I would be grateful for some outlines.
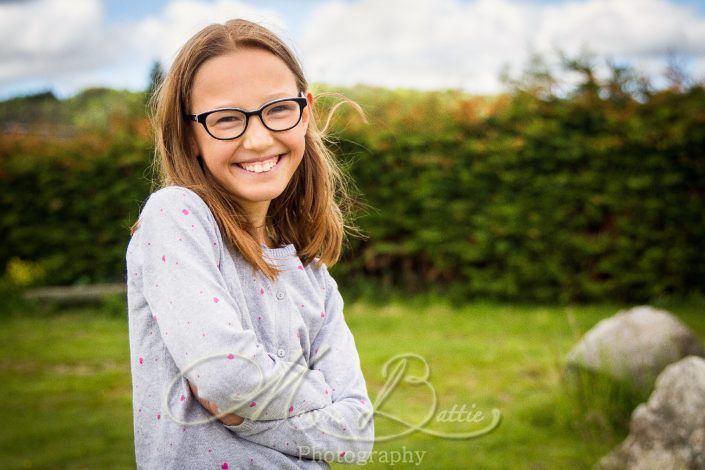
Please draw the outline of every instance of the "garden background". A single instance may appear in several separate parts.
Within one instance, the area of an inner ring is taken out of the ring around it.
[[[587,329],[619,309],[646,303],[667,308],[705,339],[705,86],[674,68],[664,72],[669,85],[657,89],[632,69],[611,65],[609,77],[598,79],[591,58],[564,58],[563,66],[575,79],[567,92],[538,56],[520,77],[506,79],[508,93],[480,97],[457,90],[433,91],[316,85],[313,92],[339,92],[359,103],[367,114],[367,123],[348,107],[341,107],[332,124],[331,145],[356,184],[355,221],[367,239],[349,238],[341,262],[331,270],[346,300],[346,318],[355,335],[372,399],[384,383],[382,365],[397,353],[413,351],[428,360],[442,407],[466,402],[486,411],[496,407],[503,413],[502,424],[490,434],[473,440],[442,439],[420,432],[374,447],[381,450],[424,449],[428,468],[521,468],[588,467],[623,439],[632,402],[611,404],[577,397],[562,384],[562,357]],[[6,421],[0,434],[0,466],[81,468],[134,466],[126,307],[123,294],[105,297],[99,305],[61,305],[22,298],[27,288],[123,283],[129,229],[151,189],[152,142],[144,105],[149,94],[93,87],[61,101],[49,92],[0,101],[0,259],[2,312],[0,373],[7,397],[0,406]],[[385,408],[419,421],[430,404],[429,395],[406,383]],[[427,426],[439,430],[468,430],[468,424],[433,422]],[[378,417],[378,433],[398,431],[398,425]],[[321,98],[321,116],[335,100]],[[160,68],[155,64],[152,81],[159,80]]]

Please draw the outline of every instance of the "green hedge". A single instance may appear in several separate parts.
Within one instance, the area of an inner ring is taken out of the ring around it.
[[[0,135],[0,179],[2,186],[0,222],[0,266],[10,279],[19,285],[64,285],[119,281],[123,279],[125,251],[129,237],[129,226],[137,217],[141,203],[149,192],[150,185],[147,167],[150,156],[149,129],[143,113],[144,99],[143,94],[94,89],[62,102],[57,102],[52,95],[41,95],[41,101],[34,98],[16,99],[0,104],[0,121],[6,131]],[[23,120],[13,125],[12,116],[28,116],[35,107],[40,110],[33,121]],[[29,276],[18,273],[34,273]]]
[[[370,209],[356,220],[369,240],[350,239],[343,261],[333,269],[342,286],[378,286],[412,292],[435,290],[459,300],[475,297],[525,301],[564,302],[611,300],[640,303],[657,297],[705,294],[705,87],[696,85],[653,91],[614,71],[611,79],[599,83],[587,68],[580,84],[561,97],[550,91],[546,79],[515,84],[512,93],[494,97],[472,97],[457,91],[425,92],[358,87],[340,90],[363,105],[370,122],[364,125],[349,109],[336,117],[334,143]],[[124,253],[129,236],[128,230],[149,190],[150,143],[140,93],[103,91],[102,98],[112,106],[76,106],[91,101],[81,95],[55,106],[71,108],[75,134],[59,138],[3,133],[0,147],[2,192],[0,268],[14,258],[39,264],[47,275],[33,283],[48,284],[119,281],[124,278]],[[10,123],[8,108],[16,114],[23,101],[0,104],[0,123]],[[93,101],[102,95],[92,91]]]

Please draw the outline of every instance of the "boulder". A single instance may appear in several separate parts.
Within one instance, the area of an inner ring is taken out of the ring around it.
[[[670,365],[657,377],[654,390],[647,402],[638,406],[633,413],[630,424],[630,433],[623,443],[609,454],[601,459],[596,467],[606,470],[620,469],[659,470],[705,469],[705,358],[690,356]]]
[[[567,356],[567,365],[569,369],[582,369],[606,375],[648,392],[658,374],[668,365],[690,355],[705,356],[705,350],[694,333],[669,312],[646,306],[639,306],[626,311],[621,311],[609,318],[602,320],[589,330]]]

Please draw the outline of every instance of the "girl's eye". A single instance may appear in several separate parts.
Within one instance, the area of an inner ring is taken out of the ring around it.
[[[237,113],[216,113],[211,115],[209,120],[208,125],[215,127],[231,126],[238,125],[242,124],[243,120],[243,116]]]
[[[292,104],[288,103],[282,103],[275,105],[267,110],[267,114],[279,114],[292,112],[294,110],[294,106]]]
[[[217,120],[216,124],[221,123],[228,123],[237,122],[241,121],[241,119],[235,116],[224,116],[226,117],[222,117]]]

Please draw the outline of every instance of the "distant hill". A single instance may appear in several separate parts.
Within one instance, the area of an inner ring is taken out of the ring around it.
[[[72,97],[62,100],[58,99],[51,90],[29,95],[16,97],[0,102],[0,132],[23,134],[61,134],[69,135],[81,130],[107,129],[114,118],[131,119],[145,117],[145,93],[105,88],[89,88]]]

